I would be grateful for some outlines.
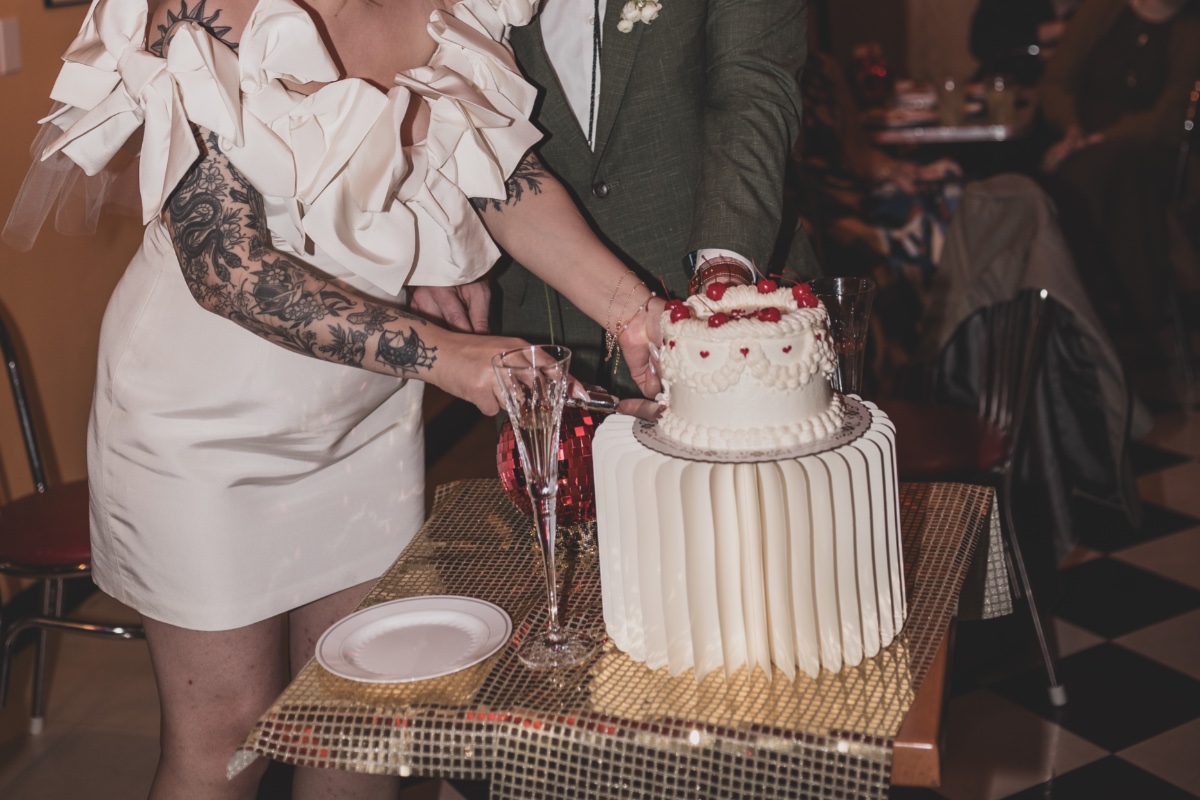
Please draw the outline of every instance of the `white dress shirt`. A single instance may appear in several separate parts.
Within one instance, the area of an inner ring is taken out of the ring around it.
[[[603,25],[606,1],[599,2],[599,21],[594,20],[595,0],[543,0],[540,13],[542,33],[548,58],[557,75],[568,102],[588,140],[594,149],[595,118],[588,129],[593,98],[598,112],[600,85],[600,70],[597,62],[594,87],[592,83],[594,24]]]

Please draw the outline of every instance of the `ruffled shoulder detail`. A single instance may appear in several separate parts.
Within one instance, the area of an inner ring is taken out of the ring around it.
[[[189,115],[225,135],[240,138],[236,55],[194,25],[181,25],[166,59],[145,50],[146,4],[137,0],[97,0],[89,10],[80,33],[64,56],[64,64],[51,95],[62,107],[49,120],[64,131],[42,154],[44,158],[61,151],[91,176],[102,170],[136,130],[145,126],[141,155],[139,185],[144,223],[153,219],[170,193],[199,154],[188,124]],[[191,94],[190,109],[185,107],[184,94]]]
[[[242,38],[243,58],[193,22],[177,26],[166,58],[146,50],[147,6],[144,0],[96,0],[88,11],[80,31],[63,57],[64,63],[51,94],[57,109],[44,120],[62,130],[37,156],[43,161],[61,152],[88,175],[100,174],[135,132],[143,127],[138,180],[143,222],[150,223],[161,211],[164,203],[199,154],[189,122],[206,127],[237,147],[246,146],[242,88],[282,78],[299,82],[336,80],[337,70],[308,14],[289,0],[261,0]]]
[[[146,50],[146,0],[95,0],[66,56],[52,95],[59,105],[47,120],[62,131],[41,153],[42,160],[63,154],[90,176],[100,173],[138,129],[143,127],[138,184],[143,221],[152,221],[199,154],[190,126],[193,122],[215,132],[231,161],[282,215],[272,215],[271,229],[301,253],[314,245],[348,271],[395,295],[408,281],[446,285],[475,279],[489,268],[499,254],[469,201],[472,197],[504,199],[506,179],[540,135],[529,120],[536,92],[520,75],[506,40],[509,25],[528,23],[537,5],[529,0],[464,0],[432,14],[428,30],[438,44],[429,65],[396,76],[396,85],[385,93],[359,79],[340,79],[310,14],[291,0],[259,0],[234,52],[193,22],[178,26],[165,59]],[[401,123],[413,102],[427,103],[431,113],[427,139],[417,144],[400,141]],[[321,84],[307,96],[287,85]]]
[[[541,0],[459,0],[452,10],[456,16],[463,17],[468,14],[482,25],[490,37],[498,41],[507,36],[507,28],[524,26],[530,22],[538,9]]]
[[[397,293],[406,285],[455,285],[478,278],[493,265],[499,253],[469,198],[506,198],[505,181],[541,134],[529,120],[537,92],[521,75],[506,41],[508,25],[528,22],[537,4],[526,0],[462,0],[446,10],[433,12],[428,29],[438,46],[428,65],[399,74],[375,122],[368,127],[341,171],[327,184],[316,182],[309,186],[302,226],[304,234],[335,260],[389,293]],[[425,141],[410,145],[399,140],[399,124],[410,102],[426,102],[431,113]]]

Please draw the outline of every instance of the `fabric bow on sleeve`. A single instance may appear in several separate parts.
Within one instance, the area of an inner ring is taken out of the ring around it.
[[[158,215],[169,195],[200,154],[188,122],[189,118],[234,142],[242,142],[237,56],[194,23],[181,23],[176,30],[167,59],[145,50],[146,4],[140,0],[100,0],[90,9],[81,31],[64,57],[65,63],[51,96],[66,105],[51,120],[65,131],[46,151],[43,157],[61,150],[91,176],[99,172],[138,128],[145,125],[141,157],[139,183],[144,223]]]
[[[341,78],[311,15],[292,0],[258,0],[234,51],[194,21],[176,23],[165,59],[146,51],[146,0],[96,0],[69,51],[52,96],[64,106],[47,119],[64,132],[43,152],[43,159],[61,151],[91,176],[99,172],[142,125],[139,186],[144,222],[152,222],[199,155],[190,122],[216,133],[222,151],[271,207],[271,231],[298,253],[322,252],[343,268],[395,296],[408,283],[450,285],[473,280],[491,267],[499,253],[469,199],[506,197],[505,181],[540,134],[528,119],[536,94],[520,75],[505,40],[509,26],[528,22],[537,6],[535,0],[459,0],[431,14],[428,29],[437,45],[429,64],[400,74],[386,93],[362,79]],[[429,130],[423,142],[404,141],[405,123],[414,102],[429,105]]]

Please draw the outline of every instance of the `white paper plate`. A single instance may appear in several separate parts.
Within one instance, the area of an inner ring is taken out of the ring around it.
[[[440,595],[405,598],[378,604],[351,614],[334,624],[321,637],[316,646],[316,660],[329,672],[351,680],[373,683],[403,683],[444,676],[478,663],[494,653],[508,641],[512,631],[512,621],[504,610],[489,602],[469,597]]]

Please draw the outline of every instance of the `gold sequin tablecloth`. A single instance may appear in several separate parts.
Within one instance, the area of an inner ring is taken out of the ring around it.
[[[902,529],[910,614],[902,635],[876,657],[835,674],[825,671],[816,679],[740,671],[727,678],[719,669],[698,683],[690,671],[674,678],[632,660],[608,641],[592,663],[558,671],[533,671],[516,660],[515,642],[546,623],[545,589],[532,522],[509,503],[497,480],[471,480],[440,487],[431,519],[363,602],[367,605],[408,596],[454,594],[486,599],[504,608],[514,621],[514,638],[490,659],[453,675],[409,684],[365,684],[338,678],[311,661],[265,714],[230,763],[231,775],[260,755],[293,764],[362,772],[489,780],[493,800],[524,798],[838,798],[887,798],[893,740],[952,617],[970,554],[987,530],[992,490],[963,484],[904,484],[901,493]],[[597,557],[585,549],[562,566],[567,624],[604,635]]]

